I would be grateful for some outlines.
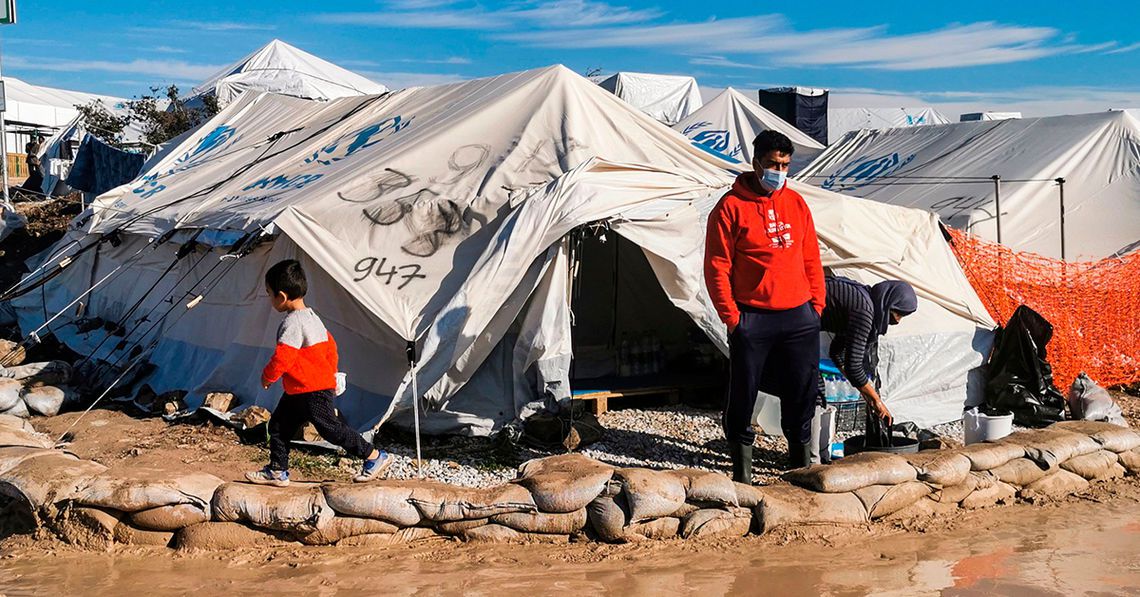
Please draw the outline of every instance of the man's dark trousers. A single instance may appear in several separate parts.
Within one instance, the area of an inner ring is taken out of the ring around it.
[[[790,310],[767,310],[740,305],[740,321],[729,337],[730,353],[730,383],[722,424],[728,441],[752,446],[756,434],[752,427],[752,418],[758,391],[778,396],[781,402],[781,426],[788,441],[806,445],[811,439],[811,423],[816,402],[820,344],[820,319],[809,302]]]

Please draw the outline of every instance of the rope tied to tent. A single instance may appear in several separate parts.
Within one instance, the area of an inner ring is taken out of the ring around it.
[[[408,340],[406,346],[406,352],[408,359],[411,381],[413,397],[413,412],[416,454],[416,461],[417,477],[423,479],[422,462],[421,435],[419,416],[419,396],[416,369],[418,363],[416,345],[414,340]]]

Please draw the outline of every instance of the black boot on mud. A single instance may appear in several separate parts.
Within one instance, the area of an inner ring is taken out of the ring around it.
[[[752,485],[752,476],[753,446],[749,444],[741,444],[730,441],[729,446],[730,455],[732,463],[732,477],[734,481],[748,485]]]
[[[789,442],[789,448],[786,465],[788,469],[794,469],[806,467],[812,465],[811,452],[811,443],[795,443]]]

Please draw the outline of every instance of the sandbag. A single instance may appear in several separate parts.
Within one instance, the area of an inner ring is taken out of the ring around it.
[[[76,507],[66,509],[61,517],[53,523],[53,527],[57,534],[66,542],[84,549],[101,551],[110,549],[114,541],[114,530],[120,521],[121,513],[95,508]]]
[[[1078,475],[1087,480],[1098,480],[1121,477],[1125,472],[1124,468],[1119,464],[1117,454],[1106,450],[1101,450],[1092,453],[1072,458],[1062,463],[1060,468]]]
[[[375,519],[346,517],[336,516],[322,528],[310,533],[299,533],[295,535],[296,539],[306,545],[333,545],[346,538],[362,535],[378,533],[389,534],[394,533],[400,529],[389,523]]]
[[[322,528],[331,521],[335,514],[326,501],[320,487],[295,485],[284,487],[275,487],[241,483],[229,482],[221,485],[214,494],[212,505],[213,520],[225,522],[246,522],[253,526],[266,529],[295,532],[312,532]]]
[[[989,471],[1001,481],[1015,486],[1025,486],[1036,481],[1050,473],[1053,469],[1042,468],[1037,461],[1022,457],[1012,460]]]
[[[1129,451],[1119,453],[1118,456],[1119,462],[1127,472],[1134,475],[1136,474],[1140,474],[1140,447]]]
[[[23,384],[17,380],[0,377],[0,412],[7,411],[15,407],[17,403],[21,401],[21,396],[23,389]]]
[[[1025,450],[1021,445],[1004,443],[988,442],[988,441],[968,445],[957,451],[969,459],[971,463],[971,471],[987,471],[998,467],[1014,459],[1025,457]]]
[[[520,512],[500,514],[491,517],[490,522],[509,527],[519,532],[548,534],[571,535],[577,533],[583,529],[587,522],[587,513],[585,508],[574,512],[566,513]]]
[[[712,504],[735,507],[739,505],[735,483],[728,477],[719,473],[690,468],[678,469],[668,473],[681,479],[686,495],[686,501],[704,504]]]
[[[423,527],[412,527],[401,529],[394,533],[373,533],[349,537],[338,542],[336,546],[359,547],[375,547],[423,542],[447,538],[432,529]]]
[[[26,403],[20,398],[14,406],[4,411],[0,412],[0,415],[14,417],[22,419],[28,419],[31,415]]]
[[[567,543],[569,539],[568,535],[558,535],[520,532],[506,526],[497,524],[488,524],[462,532],[460,536],[465,542],[484,543],[525,543],[530,542],[553,543]]]
[[[283,542],[279,534],[269,531],[257,529],[235,522],[205,522],[183,528],[175,533],[173,543],[175,548],[181,550],[224,550],[247,547],[268,545]]]
[[[748,534],[752,521],[751,511],[746,508],[731,508],[727,509],[702,509],[691,514],[683,520],[680,529],[680,536],[687,539],[697,537],[728,536],[741,537]]]
[[[0,446],[9,447],[28,447],[42,449],[50,449],[54,447],[54,440],[48,435],[32,431],[10,427],[4,427],[0,429]]]
[[[60,453],[51,449],[19,446],[0,447],[0,475],[29,458],[46,455]]]
[[[46,385],[54,386],[67,384],[70,380],[72,373],[71,365],[63,361],[50,361],[22,365],[14,367],[8,367],[3,370],[3,376],[21,381],[25,386]]]
[[[1056,499],[1084,491],[1089,488],[1089,482],[1077,474],[1062,469],[1054,472],[1022,489],[1021,496],[1025,499],[1033,501],[1044,499]]]
[[[191,504],[176,504],[138,511],[130,514],[130,520],[132,524],[141,529],[155,531],[175,531],[191,525],[209,521],[210,516],[207,510]]]
[[[874,520],[889,515],[913,504],[933,491],[932,487],[926,483],[915,481],[910,481],[896,485],[875,485],[862,488],[854,492],[862,503],[870,519]]]
[[[1117,453],[1123,452],[1140,447],[1140,433],[1126,427],[1106,422],[1094,421],[1063,421],[1050,426],[1050,429],[1058,429],[1088,435],[1104,449]]]
[[[963,482],[956,485],[942,487],[933,491],[927,498],[939,503],[955,505],[960,502],[973,492],[978,486],[977,478],[971,474],[966,477]]]
[[[763,495],[757,487],[746,484],[733,482],[737,500],[737,503],[740,507],[753,508],[762,501]]]
[[[600,540],[613,543],[623,541],[625,528],[630,520],[629,508],[621,488],[621,482],[615,480],[606,484],[601,494],[587,505],[587,516],[590,527]]]
[[[867,512],[860,499],[853,493],[820,493],[794,486],[779,485],[763,488],[764,499],[754,510],[755,528],[759,534],[764,534],[785,525],[850,525],[866,523],[868,519]]]
[[[993,506],[999,503],[1011,503],[1017,493],[1017,489],[1010,485],[999,480],[995,480],[991,484],[984,486],[980,483],[974,491],[960,502],[960,506],[965,509],[979,509]]]
[[[7,340],[0,339],[0,368],[14,367],[23,364],[26,358],[26,349],[19,343]]]
[[[1097,384],[1082,371],[1071,385],[1067,401],[1073,419],[1093,421],[1102,421],[1126,427],[1127,423],[1120,408],[1106,390]]]
[[[447,535],[456,536],[463,532],[489,523],[491,519],[483,518],[484,519],[467,520],[441,523],[437,523],[434,528],[441,533]]]
[[[138,546],[157,546],[166,547],[173,541],[174,531],[159,531],[143,529],[134,526],[125,521],[120,521],[114,528],[113,535],[115,543]]]
[[[961,484],[969,474],[971,467],[971,461],[963,454],[950,450],[927,450],[903,456],[916,470],[918,480],[939,485],[948,486]]]
[[[401,528],[417,526],[423,520],[420,512],[410,501],[413,490],[408,481],[396,480],[381,480],[363,484],[337,485],[325,485],[323,489],[327,503],[339,514],[345,516],[371,518],[391,523]]]
[[[829,465],[814,465],[785,473],[782,478],[801,487],[824,493],[845,493],[872,485],[894,485],[917,479],[917,471],[906,459],[899,455],[873,452],[865,452],[846,457]]]
[[[524,487],[514,484],[508,484],[487,488],[477,488],[459,487],[432,481],[420,481],[414,485],[409,500],[419,511],[424,520],[435,522],[444,522],[482,518],[487,518],[496,514],[515,512],[533,512],[537,510],[531,495]]]
[[[1063,462],[1073,457],[1091,453],[1100,449],[1100,445],[1087,435],[1052,428],[1048,429],[1035,429],[1016,432],[997,441],[1004,444],[1021,445],[1025,450],[1025,456],[1047,466],[1050,470]]]
[[[75,499],[80,504],[114,509],[126,512],[133,512],[180,504],[188,504],[204,510],[208,509],[217,489],[224,481],[212,474],[148,467],[109,471],[95,478],[78,492]]]
[[[45,416],[54,416],[58,414],[65,398],[65,394],[63,390],[53,386],[45,385],[29,389],[22,397],[29,410],[33,413]]]
[[[674,517],[665,517],[657,519],[629,525],[625,530],[624,535],[625,540],[632,542],[651,540],[663,540],[677,537],[681,524],[681,519]]]
[[[612,477],[614,467],[599,462],[577,453],[572,453],[527,461],[520,466],[518,479],[511,481],[529,490],[539,511],[551,513],[563,513],[574,512],[583,508],[601,493],[604,486]]]
[[[19,501],[27,507],[32,514],[39,515],[41,511],[50,515],[54,505],[71,498],[94,477],[106,470],[104,466],[92,461],[82,460],[62,452],[55,452],[48,454],[27,458],[0,475],[0,494]]]
[[[921,498],[914,503],[891,514],[885,516],[881,519],[887,521],[908,520],[918,518],[928,518],[938,516],[948,516],[954,514],[959,508],[957,502],[945,502],[934,500],[929,496]]]
[[[683,478],[665,471],[657,471],[641,468],[618,469],[614,474],[614,479],[619,481],[628,504],[630,513],[630,522],[638,522],[672,515],[685,504],[686,494]]]

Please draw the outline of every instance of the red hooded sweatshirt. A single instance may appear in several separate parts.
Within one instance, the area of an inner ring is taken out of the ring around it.
[[[738,176],[732,188],[720,201],[710,214],[707,226],[705,256],[705,281],[712,301],[722,321],[732,329],[739,321],[738,303],[763,309],[782,310],[795,308],[810,300],[817,313],[821,313],[825,305],[825,285],[817,238],[811,213],[802,196],[785,185],[770,196],[758,196],[747,184],[746,177],[755,177],[753,173],[747,172]]]

